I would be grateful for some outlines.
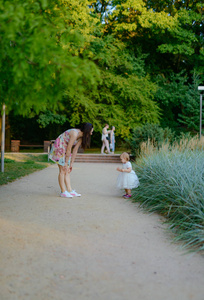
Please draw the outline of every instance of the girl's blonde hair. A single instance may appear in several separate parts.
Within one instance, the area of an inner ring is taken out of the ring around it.
[[[128,153],[127,152],[123,152],[120,156],[120,158],[123,158],[127,161],[131,160],[130,159],[130,157]]]

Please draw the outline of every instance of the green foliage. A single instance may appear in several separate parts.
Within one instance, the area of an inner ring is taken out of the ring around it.
[[[158,89],[155,95],[155,98],[158,104],[159,103],[162,110],[162,118],[161,125],[164,127],[169,127],[175,130],[179,127],[178,117],[178,113],[180,113],[182,108],[181,103],[185,101],[185,96],[188,92],[188,88],[187,83],[188,78],[183,72],[176,74],[172,72],[166,76],[158,75],[156,79],[157,84],[159,88]]]
[[[134,155],[139,155],[141,150],[141,147],[142,143],[149,143],[153,145],[153,147],[155,147],[159,149],[163,143],[167,141],[169,142],[173,141],[174,137],[174,133],[168,128],[163,129],[157,124],[145,124],[144,126],[138,127],[135,128],[132,133],[131,138],[129,141],[131,149],[131,153]]]
[[[199,70],[199,66],[201,62],[203,63],[202,53],[201,52],[204,46],[204,42],[202,37],[204,32],[203,23],[203,5],[201,1],[196,1],[196,3],[193,1],[181,1],[176,3],[172,13],[173,17],[177,20],[177,24],[175,27],[169,28],[163,43],[157,49],[163,53],[172,53],[177,59],[177,64],[181,65],[182,62],[188,63],[192,63],[192,55],[194,55],[194,63],[193,68]]]
[[[188,83],[189,79],[187,75],[183,72],[176,74],[172,72],[167,77],[159,75],[156,82],[159,87],[155,95],[155,98],[160,105],[162,112],[162,119],[161,123],[163,127],[167,126],[175,130],[176,130],[184,124],[186,129],[191,131],[198,132],[199,126],[199,109],[200,111],[198,86],[201,82],[200,76],[194,71],[193,78],[193,83]]]
[[[142,54],[148,54],[147,61],[147,66],[148,70],[151,74],[168,72],[172,70],[177,73],[183,70],[189,71],[193,69],[200,73],[203,73],[204,60],[203,56],[204,42],[203,36],[204,32],[203,19],[204,10],[202,1],[175,1],[171,2],[167,1],[138,1],[134,0],[118,1],[113,1],[114,9],[109,14],[109,19],[106,25],[106,32],[112,33],[122,40],[136,52],[138,48],[142,49]],[[102,3],[104,1],[97,1]]]
[[[5,158],[4,161],[4,163],[14,163],[16,161],[8,158]]]
[[[96,37],[90,44],[86,51],[94,62],[97,64],[100,71],[101,80],[95,88],[90,85],[86,85],[86,89],[81,92],[80,87],[74,90],[66,89],[63,100],[64,110],[69,117],[69,125],[74,126],[82,122],[86,122],[92,120],[96,131],[101,131],[103,124],[106,122],[117,127],[117,135],[124,137],[128,136],[131,128],[136,124],[147,121],[157,123],[159,118],[159,108],[153,100],[154,94],[156,90],[156,85],[152,83],[148,76],[145,75],[144,68],[144,60],[142,55],[136,57],[126,49],[124,44],[112,36]]]
[[[146,7],[145,1],[141,0],[133,0],[119,1],[115,0],[117,1],[113,1],[116,6],[115,11],[114,9],[110,18],[111,22],[111,26],[113,27],[113,32],[121,37],[126,38],[131,38],[135,36],[141,35],[144,29],[148,29],[152,30],[157,33],[164,32],[167,28],[171,28],[175,26],[175,22],[173,18],[169,14],[164,11],[157,12],[150,8]]]
[[[49,110],[48,110],[43,113],[40,114],[37,121],[42,129],[43,128],[44,128],[50,124],[63,124],[67,121],[67,117],[65,115],[59,114],[55,114]]]
[[[178,121],[179,121],[186,126],[185,127],[192,131],[198,132],[198,130],[200,122],[200,103],[198,87],[200,84],[200,79],[195,72],[193,78],[193,83],[188,85],[188,89],[186,93],[181,99],[182,111],[178,116],[179,117]],[[204,112],[202,109],[202,120],[204,117]]]
[[[188,88],[186,84],[188,79],[188,78],[183,71],[180,73],[176,74],[172,72],[167,77],[160,75],[158,75],[157,79],[157,83],[159,87],[155,96],[155,97],[161,104],[163,108],[168,107],[172,104],[175,106],[180,106],[181,100],[181,98],[185,95]]]
[[[165,1],[147,0],[101,1],[53,0],[49,1],[43,0],[26,0],[5,0],[0,2],[0,104],[6,103],[7,109],[31,117],[39,113],[38,122],[50,138],[67,125],[72,126],[77,126],[82,122],[91,121],[94,125],[95,131],[100,132],[105,121],[116,127],[116,134],[124,139],[130,136],[131,129],[147,123],[156,124],[179,131],[184,130],[198,131],[198,113],[196,84],[203,82],[204,50],[203,1]],[[194,79],[194,69],[196,76],[200,76],[200,81]]]
[[[135,190],[133,197],[135,201],[140,202],[143,208],[151,212],[156,212],[166,216],[169,227],[176,235],[175,240],[179,240],[183,242],[185,248],[196,251],[200,251],[204,250],[204,205],[203,201],[204,187],[204,155],[203,151],[196,150],[192,151],[188,149],[184,149],[181,151],[167,151],[166,150],[155,152],[150,156],[141,158],[138,166],[136,166],[136,171],[140,181],[140,187]]]
[[[133,52],[126,48],[126,45],[118,39],[113,37],[113,35],[104,35],[106,36],[96,38],[91,42],[90,47],[94,61],[96,61],[99,66],[116,74],[125,76],[130,75],[136,75],[140,77],[145,76],[144,65],[144,54],[136,55]]]
[[[95,100],[98,105],[99,109],[98,117],[102,124],[107,120],[110,124],[114,124],[117,129],[117,133],[124,137],[128,136],[131,128],[137,124],[148,122],[157,123],[159,119],[159,108],[153,100],[157,86],[151,82],[150,78],[145,75],[144,66],[144,60],[142,56],[135,57],[132,53],[126,49],[124,44],[118,40],[108,35],[102,39],[98,38],[91,43],[91,49],[95,57],[97,63],[101,70],[102,78],[102,82],[98,87],[100,94],[93,94]]]
[[[201,1],[175,1],[170,3],[169,1],[139,1],[131,0],[119,1],[95,1],[95,11],[105,16],[104,32],[101,41],[97,40],[97,47],[103,47],[104,51],[99,58],[98,63],[103,62],[103,66],[107,68],[106,74],[110,72],[114,72],[114,76],[122,75],[115,67],[115,62],[112,58],[117,54],[118,60],[121,70],[128,74],[141,76],[141,69],[143,73],[142,77],[149,73],[148,80],[158,85],[158,90],[152,93],[154,102],[162,111],[158,110],[157,117],[160,116],[160,122],[163,127],[169,127],[176,131],[196,129],[196,125],[198,116],[197,109],[191,112],[191,120],[187,117],[188,112],[186,107],[196,109],[196,98],[192,105],[193,89],[191,85],[193,81],[193,70],[202,77],[204,64],[203,55],[204,43],[203,36],[204,32],[203,21],[203,15],[204,9]],[[140,53],[142,58],[142,67],[139,72],[135,73],[133,68],[128,68],[126,63],[124,63],[124,54],[132,66],[134,62],[138,63],[138,53]],[[123,54],[119,51],[114,52],[115,46],[115,42],[110,45],[107,42],[107,38],[111,39],[113,36],[118,39],[118,45],[123,44]],[[156,123],[147,113],[147,123]],[[135,118],[133,118],[135,125],[145,123],[143,118],[139,118],[139,123],[135,122]],[[129,96],[127,85],[124,85],[124,90],[127,89],[126,96],[124,100],[127,104],[127,97]],[[137,87],[141,87],[141,82],[136,82]],[[151,106],[151,101],[147,101],[149,109]],[[117,77],[114,82],[119,82]],[[133,57],[131,61],[128,56]],[[144,99],[148,98],[146,93]],[[134,95],[133,87],[131,92]],[[110,9],[110,5],[115,8]],[[108,51],[109,56],[105,55]],[[195,116],[195,122],[192,121]],[[130,83],[133,86],[134,82]]]
[[[87,59],[79,56],[79,51],[77,51],[77,55],[73,55],[73,50],[70,45],[74,44],[76,49],[80,49],[84,45],[82,36],[78,33],[73,31],[72,28],[67,26],[66,21],[70,14],[69,10],[64,1],[49,1],[49,6],[47,1],[5,1],[0,2],[0,33],[1,37],[0,42],[0,64],[1,68],[0,75],[0,103],[5,103],[8,110],[14,109],[17,113],[24,114],[28,114],[31,110],[38,112],[46,110],[49,104],[53,110],[57,108],[58,103],[61,99],[63,95],[65,87],[69,86],[70,90],[91,81],[91,84],[95,83],[97,75],[95,65]]]

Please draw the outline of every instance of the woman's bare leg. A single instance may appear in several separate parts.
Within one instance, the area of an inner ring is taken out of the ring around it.
[[[109,154],[110,152],[109,143],[107,139],[105,139],[105,145],[108,152]]]
[[[64,179],[65,185],[67,189],[68,192],[71,192],[72,191],[70,177],[70,173],[66,173]]]
[[[65,185],[65,174],[63,169],[62,166],[58,165],[59,169],[59,171],[58,180],[61,191],[63,194],[66,190]]]
[[[105,144],[104,140],[102,141],[101,154],[105,153],[104,152]]]

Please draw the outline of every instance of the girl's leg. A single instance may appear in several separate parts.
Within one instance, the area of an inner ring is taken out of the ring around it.
[[[101,152],[102,155],[104,152],[105,144],[103,139],[102,143]]]
[[[66,190],[65,185],[65,174],[63,169],[61,165],[59,165],[58,164],[59,170],[58,180],[61,191],[63,194]]]
[[[130,195],[131,195],[131,189],[127,189],[127,194]]]
[[[126,195],[122,196],[126,199],[129,199],[131,196],[131,189],[125,189]]]
[[[70,173],[67,172],[65,175],[64,179],[65,185],[66,187],[68,192],[71,192],[72,191],[70,177]]]
[[[110,152],[109,143],[107,139],[105,139],[105,145],[108,152],[109,154]]]
[[[114,155],[115,149],[115,143],[113,141],[112,146],[112,152]]]

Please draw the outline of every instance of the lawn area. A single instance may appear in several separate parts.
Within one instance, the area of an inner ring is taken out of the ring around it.
[[[4,167],[4,173],[0,172],[0,185],[6,184],[15,180],[18,178],[22,177],[29,174],[47,167],[51,162],[48,163],[48,161],[47,154],[35,154],[13,153],[7,153],[5,154]]]

